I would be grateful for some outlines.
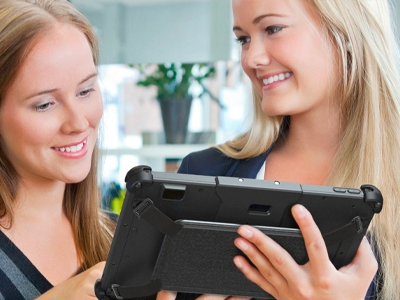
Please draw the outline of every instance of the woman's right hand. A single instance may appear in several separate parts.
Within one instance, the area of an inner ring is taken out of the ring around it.
[[[234,262],[247,278],[258,285],[277,299],[296,299],[300,300],[309,299],[327,300],[336,299],[364,299],[366,292],[378,269],[378,265],[373,252],[366,238],[361,243],[353,261],[337,270],[331,262],[322,235],[308,210],[299,204],[292,207],[293,215],[302,233],[308,254],[309,260],[305,265],[298,265],[287,251],[266,235],[257,229],[247,225],[241,226],[238,231],[241,236],[235,240],[235,244],[249,258],[253,265],[248,262],[243,256],[234,257]]]
[[[105,262],[100,262],[89,269],[67,280],[51,289],[35,300],[48,300],[53,299],[61,300],[66,299],[71,300],[75,300],[97,299],[94,288],[96,281],[101,278],[105,266]]]

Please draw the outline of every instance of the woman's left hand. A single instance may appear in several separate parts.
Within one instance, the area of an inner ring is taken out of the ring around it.
[[[196,300],[250,300],[250,298],[248,297],[242,297],[230,296],[218,295],[204,294],[196,298]],[[160,291],[157,295],[157,296],[156,300],[175,300],[177,294],[176,292],[166,291]]]
[[[247,255],[256,268],[249,264],[244,257],[238,256],[234,258],[235,264],[244,274],[250,280],[277,299],[303,300],[308,299],[322,300],[341,299],[364,299],[368,288],[373,279],[378,267],[375,257],[367,240],[363,239],[355,256],[351,263],[337,270],[331,262],[322,236],[310,213],[302,205],[295,205],[292,209],[292,213],[302,233],[307,251],[309,260],[306,264],[302,265],[297,264],[288,252],[270,238],[255,228],[247,225],[240,226],[238,233],[242,236],[235,240],[235,245]]]

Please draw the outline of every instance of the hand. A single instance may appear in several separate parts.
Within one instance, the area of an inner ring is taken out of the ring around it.
[[[175,299],[177,295],[177,293],[176,292],[164,291],[159,291],[157,295],[156,300],[175,300]]]
[[[328,300],[333,299],[364,299],[368,288],[377,270],[378,265],[368,241],[364,238],[352,262],[338,270],[334,266],[329,259],[327,250],[322,236],[310,213],[302,205],[295,205],[292,209],[292,213],[302,233],[310,262],[303,265],[298,265],[288,252],[270,238],[255,228],[247,225],[241,226],[238,230],[240,237],[235,240],[235,245],[246,254],[256,268],[252,266],[241,256],[234,257],[234,262],[247,278],[277,299],[303,300],[308,299]]]
[[[61,300],[65,299],[72,300],[77,300],[96,299],[94,288],[96,280],[101,278],[105,266],[105,262],[101,262],[87,270],[75,276],[56,286],[38,298],[36,300],[56,299]]]
[[[208,294],[206,295],[202,295],[196,298],[196,300],[250,300],[250,298],[244,297],[227,296],[221,295],[212,295]],[[177,294],[176,292],[164,291],[160,291],[157,295],[157,296],[156,300],[175,300]]]

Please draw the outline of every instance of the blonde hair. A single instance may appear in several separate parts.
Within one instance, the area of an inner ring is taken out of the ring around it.
[[[56,22],[61,22],[69,24],[77,28],[85,35],[92,50],[94,63],[98,66],[99,54],[97,40],[93,30],[86,18],[74,8],[72,4],[65,0],[1,0],[0,5],[0,105],[5,93],[17,75],[24,61],[38,38],[53,28]],[[106,259],[107,257],[113,234],[113,225],[109,219],[100,209],[100,198],[97,179],[98,165],[98,147],[96,143],[92,159],[92,164],[89,174],[82,182],[66,185],[63,204],[66,215],[71,223],[74,232],[75,242],[84,269]],[[19,176],[0,147],[0,219],[7,216],[8,224],[0,224],[0,226],[12,226],[13,218],[12,204],[17,193]]]
[[[378,298],[387,300],[398,299],[400,292],[400,247],[398,241],[400,241],[400,207],[398,199],[400,192],[400,101],[399,52],[388,0],[305,0],[313,7],[322,20],[332,39],[341,58],[340,66],[342,79],[338,87],[341,95],[341,118],[345,126],[343,136],[326,184],[335,186],[358,187],[366,183],[376,185],[382,192],[384,199],[384,207],[381,213],[375,216],[369,230],[375,253],[379,255],[380,271],[376,282],[380,289]],[[252,126],[247,132],[217,147],[228,156],[239,159],[254,157],[266,151],[280,136],[286,118],[269,117],[262,113],[260,96],[254,93],[254,118]]]

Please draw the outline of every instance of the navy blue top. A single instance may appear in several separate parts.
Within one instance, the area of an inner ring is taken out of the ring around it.
[[[53,286],[20,250],[1,230],[0,233],[0,300],[33,300],[53,287]]]
[[[252,178],[256,178],[257,175],[270,152],[270,149],[256,157],[248,159],[236,159],[228,157],[216,148],[211,148],[191,153],[184,158],[179,168],[178,173],[212,176],[224,176],[233,177]],[[376,299],[375,290],[375,285],[373,280],[368,290],[365,300],[372,300]]]
[[[53,286],[16,245],[0,230],[0,300],[31,300],[35,299],[53,287]],[[111,212],[106,212],[112,220],[116,222],[118,216]],[[80,273],[81,269],[77,272]]]

